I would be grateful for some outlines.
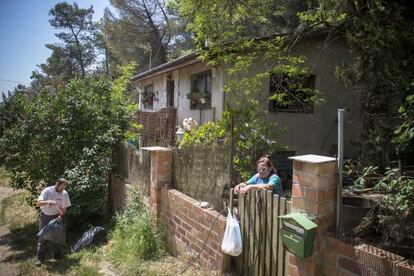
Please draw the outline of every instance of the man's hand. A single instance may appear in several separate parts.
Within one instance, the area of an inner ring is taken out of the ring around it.
[[[48,200],[47,203],[48,206],[55,206],[56,205],[56,201],[52,200]]]
[[[57,219],[58,222],[61,222],[62,221],[62,217],[64,216],[60,215],[59,215]]]

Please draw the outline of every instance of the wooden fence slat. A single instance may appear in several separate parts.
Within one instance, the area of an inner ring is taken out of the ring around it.
[[[239,195],[237,204],[240,216],[240,222],[243,244],[243,250],[241,256],[237,258],[237,270],[240,275],[256,276],[279,275],[287,275],[287,259],[286,254],[279,236],[280,222],[278,216],[290,213],[290,201],[277,195],[273,195],[272,191],[263,191],[252,191],[245,195]]]
[[[245,233],[243,230],[245,226],[245,215],[244,210],[245,212],[245,207],[244,203],[245,203],[244,199],[245,197],[239,194],[238,201],[238,207],[240,222],[240,226],[242,237],[242,246],[243,244],[242,254],[237,258],[238,262],[237,265],[238,269],[236,270],[241,271],[243,270],[243,266],[244,256],[246,253],[245,247],[246,241]]]
[[[259,238],[260,228],[260,215],[259,213],[260,211],[258,207],[259,199],[259,195],[260,197],[259,191],[255,191],[253,194],[254,198],[255,198],[254,203],[255,210],[254,215],[254,248],[253,253],[254,251],[253,260],[254,270],[253,275],[259,275],[259,268],[260,258],[259,260],[260,254],[259,255],[260,249],[260,242]]]
[[[277,258],[278,254],[278,246],[279,240],[278,236],[279,232],[279,221],[278,217],[279,213],[278,213],[280,201],[278,195],[273,195],[273,208],[272,219],[273,221],[272,228],[272,275],[277,275],[278,267],[278,260]]]
[[[256,203],[255,196],[253,192],[249,193],[247,194],[249,194],[250,202],[250,211],[249,232],[250,245],[249,249],[249,275],[254,275],[254,265],[255,237],[255,215]]]
[[[289,261],[287,257],[286,250],[284,250],[284,255],[283,255],[285,262],[284,260],[285,266],[285,270],[284,275],[288,275],[288,265]],[[291,202],[290,200],[286,200],[286,209],[285,214],[287,214],[291,213]]]
[[[282,276],[284,275],[285,267],[285,261],[283,244],[282,244],[280,236],[278,232],[278,240],[279,238],[278,247],[278,274],[276,275]],[[283,215],[286,214],[286,202],[285,198],[281,197],[280,200],[279,215]]]
[[[261,248],[263,247],[262,236],[262,231],[261,227],[262,219],[262,211],[263,211],[261,206],[262,202],[262,191],[258,190],[256,193],[257,200],[256,209],[257,207],[256,214],[257,219],[256,224],[256,235],[257,239],[256,241],[257,245],[256,254],[256,275],[261,276],[261,267],[262,261]]]
[[[273,218],[272,214],[273,210],[273,192],[271,191],[267,191],[266,194],[266,233],[267,231],[265,242],[266,257],[265,258],[265,275],[272,275],[272,247],[271,249],[272,243],[272,226]]]
[[[249,224],[250,216],[249,218],[250,207],[250,203],[248,195],[243,195],[244,201],[244,227],[243,229],[245,242],[244,245],[244,251],[243,262],[244,264],[242,269],[240,272],[244,274],[245,276],[248,272],[248,266],[249,254],[248,256],[249,250],[249,243],[250,239],[249,236]]]
[[[261,193],[262,204],[261,205],[261,215],[260,232],[261,236],[260,257],[260,261],[261,259],[260,268],[260,275],[265,276],[266,276],[265,272],[266,266],[266,238],[267,234],[266,227],[267,206],[266,201],[267,200],[266,193],[267,195],[266,190],[262,190]]]

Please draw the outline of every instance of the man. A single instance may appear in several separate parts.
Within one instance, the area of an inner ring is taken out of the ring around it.
[[[39,231],[52,220],[57,218],[58,220],[62,220],[63,216],[64,216],[67,209],[71,204],[68,194],[66,190],[68,182],[65,178],[60,178],[56,181],[54,186],[50,186],[44,189],[41,193],[37,201],[37,206],[41,209],[40,216]],[[36,265],[40,266],[45,260],[48,249],[48,241],[39,238],[37,252],[37,260]],[[53,244],[54,254],[54,258],[58,259],[62,257],[61,247],[57,244]]]

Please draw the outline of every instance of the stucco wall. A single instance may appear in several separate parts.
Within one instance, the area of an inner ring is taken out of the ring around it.
[[[347,48],[345,39],[339,37],[325,46],[326,35],[321,35],[305,38],[297,43],[293,52],[306,56],[308,66],[314,69],[310,72],[315,75],[315,88],[321,92],[325,102],[315,105],[313,113],[287,113],[281,112],[269,114],[269,120],[277,121],[282,129],[286,126],[286,132],[280,137],[279,141],[297,154],[312,153],[331,156],[337,152],[337,108],[345,108],[344,136],[345,157],[357,157],[358,147],[355,143],[359,135],[360,130],[359,95],[350,88],[345,88],[337,79],[335,75],[336,67],[349,61],[351,57]],[[220,65],[212,71],[212,110],[190,110],[190,103],[186,96],[190,91],[191,75],[209,69],[207,65],[198,62],[188,66],[155,76],[138,83],[138,87],[153,83],[156,94],[159,100],[154,106],[154,111],[166,106],[166,86],[167,74],[171,74],[175,82],[175,106],[177,110],[178,124],[186,117],[192,117],[201,123],[210,120],[216,120],[220,118],[224,106],[223,101],[232,101],[229,95],[223,95],[223,86],[230,78],[226,72],[227,65]],[[260,90],[263,104],[263,108],[268,108],[267,98],[269,90],[269,80],[267,79]],[[262,61],[257,63],[248,74],[254,74],[262,68]]]
[[[324,103],[314,105],[314,112],[310,114],[300,113],[272,113],[271,116],[274,120],[278,121],[281,126],[287,126],[287,133],[281,137],[280,141],[286,144],[298,154],[312,153],[331,156],[337,152],[337,108],[343,108],[346,110],[344,123],[344,144],[346,156],[356,156],[358,148],[352,143],[359,137],[360,123],[359,95],[350,88],[346,88],[336,79],[335,72],[336,67],[350,61],[350,56],[344,39],[338,39],[330,43],[326,48],[322,48],[325,41],[322,37],[315,37],[307,39],[300,43],[295,52],[303,54],[307,57],[307,63],[309,67],[315,66],[312,72],[315,76],[315,88],[321,92]],[[267,92],[270,83],[267,83]]]
[[[359,96],[356,92],[349,88],[344,87],[338,80],[335,74],[336,67],[340,66],[350,61],[351,56],[348,51],[345,39],[339,38],[325,46],[326,35],[319,36],[309,37],[297,42],[297,46],[293,49],[293,53],[300,55],[304,55],[307,59],[306,64],[309,68],[313,68],[310,73],[315,75],[315,89],[319,90],[322,94],[323,102],[315,105],[313,113],[307,113],[269,112],[269,120],[276,121],[281,128],[286,128],[286,132],[278,139],[282,144],[286,145],[297,154],[303,154],[311,152],[317,154],[332,156],[337,152],[337,108],[345,108],[344,133],[345,137],[344,141],[345,153],[345,157],[353,157],[357,156],[358,148],[355,144],[360,132],[360,111]],[[269,93],[270,79],[265,79],[259,91],[264,108],[268,108],[267,98]],[[261,71],[263,62],[258,61],[250,71],[251,75]],[[226,82],[231,78],[226,74],[224,74],[224,82]],[[226,101],[232,101],[231,97],[226,94]]]
[[[216,68],[212,68],[200,62],[197,62],[186,67],[173,70],[167,73],[163,73],[149,78],[137,83],[138,86],[137,93],[140,93],[145,85],[153,84],[153,90],[159,102],[154,102],[154,107],[152,111],[156,111],[162,108],[166,107],[167,99],[167,95],[166,91],[168,74],[174,81],[174,106],[177,110],[178,123],[182,123],[183,119],[189,117],[195,118],[197,122],[201,123],[212,120],[218,120],[223,112],[223,71],[221,67]],[[190,108],[190,102],[187,96],[191,88],[191,75],[208,70],[212,69],[212,88],[211,109],[205,110],[196,109],[192,110]],[[140,105],[142,111],[150,111],[143,108],[143,105]]]

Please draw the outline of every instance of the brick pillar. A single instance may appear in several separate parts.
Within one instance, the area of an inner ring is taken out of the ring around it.
[[[312,256],[305,259],[301,259],[288,252],[288,275],[322,275],[322,257],[321,246],[324,237],[327,233],[328,228],[335,226],[337,176],[336,175],[337,167],[335,158],[316,155],[304,155],[302,156],[289,157],[293,160],[293,170],[292,199],[291,212],[305,213],[318,225],[315,243],[314,244]]]
[[[150,201],[151,209],[156,215],[160,215],[161,203],[161,189],[165,187],[170,187],[172,182],[172,150],[167,148],[161,147],[145,147],[141,149],[150,151],[151,157],[150,188]]]

